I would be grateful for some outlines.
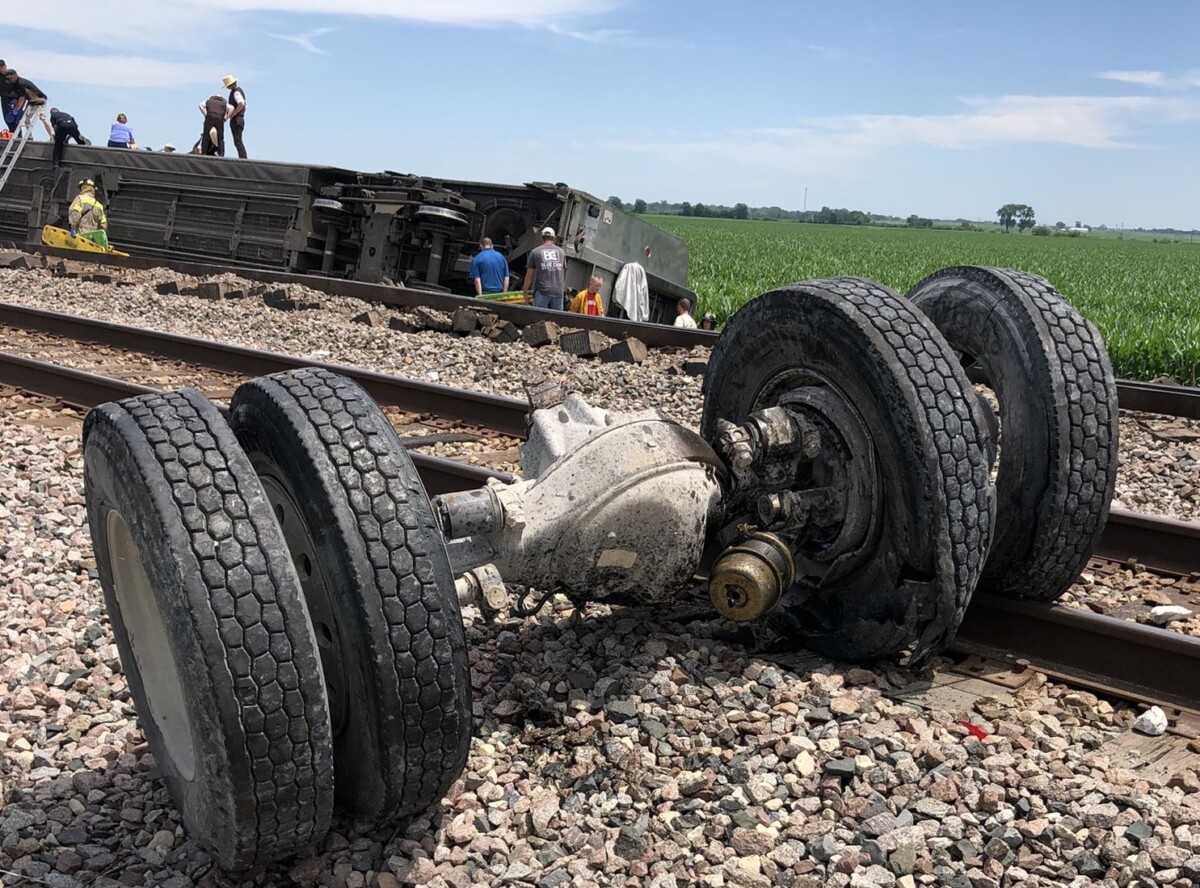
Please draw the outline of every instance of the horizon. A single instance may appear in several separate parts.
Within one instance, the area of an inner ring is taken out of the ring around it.
[[[1200,223],[1200,187],[1192,169],[1200,128],[1200,69],[1194,67],[1190,35],[1200,32],[1200,3],[1148,13],[1113,2],[1072,0],[1047,8],[1024,0],[995,10],[934,0],[915,11],[871,2],[840,8],[765,0],[749,10],[668,0],[639,5],[625,0],[446,0],[432,5],[409,0],[349,0],[330,13],[312,0],[48,1],[35,18],[10,24],[0,55],[77,119],[85,136],[102,145],[118,111],[126,113],[141,146],[188,148],[200,133],[199,101],[220,90],[221,76],[235,73],[248,96],[246,143],[251,157],[371,171],[393,169],[439,178],[502,182],[565,181],[590,193],[660,201],[800,209],[845,206],[884,216],[993,220],[997,206],[1012,202],[1032,204],[1042,220],[1084,220],[1111,228],[1193,231]]]

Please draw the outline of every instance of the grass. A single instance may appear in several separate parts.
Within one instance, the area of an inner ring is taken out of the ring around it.
[[[661,216],[646,218],[686,240],[691,252],[690,286],[699,295],[699,310],[713,310],[722,321],[748,300],[779,285],[811,278],[854,275],[875,279],[903,293],[928,274],[951,265],[990,265],[1020,269],[1046,277],[1104,336],[1118,376],[1142,380],[1166,376],[1194,386],[1200,373],[1200,243],[1157,243],[1143,239],[1071,238],[929,229],[836,226]]]

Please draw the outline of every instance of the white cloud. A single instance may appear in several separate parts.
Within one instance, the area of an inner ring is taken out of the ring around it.
[[[287,35],[272,33],[267,35],[277,39],[292,43],[310,53],[321,55],[327,55],[328,51],[317,47],[313,41],[317,38],[331,32],[332,28],[320,28],[303,34],[293,35]]]
[[[1200,69],[1194,69],[1175,75],[1170,75],[1165,72],[1156,70],[1114,70],[1099,72],[1096,76],[1102,79],[1163,89],[1180,89],[1200,87]]]
[[[1146,86],[1153,86],[1158,87],[1165,86],[1167,82],[1166,74],[1162,71],[1148,70],[1110,70],[1099,72],[1096,76],[1101,79]]]
[[[1126,137],[1145,124],[1181,121],[1200,117],[1200,106],[1187,100],[1162,97],[1016,96],[966,101],[968,109],[960,113],[927,115],[861,114],[806,119],[791,127],[742,129],[700,134],[654,134],[607,142],[610,148],[684,162],[711,160],[794,171],[816,168],[824,170],[842,169],[889,150],[910,147],[957,150],[1005,144],[1054,144],[1093,149],[1108,149],[1132,146]]]
[[[104,87],[173,89],[213,81],[213,64],[166,61],[134,55],[84,55],[50,52],[27,48],[21,50],[19,56],[8,55],[10,64],[53,96],[45,84],[62,83]]]
[[[196,46],[198,39],[218,37],[234,28],[240,15],[248,13],[266,13],[366,17],[431,24],[477,27],[514,26],[532,28],[559,26],[613,9],[618,0],[340,0],[335,5],[326,0],[118,0],[43,0],[38,6],[38,14],[9,24],[10,34],[12,27],[64,35],[87,42],[113,46]]]

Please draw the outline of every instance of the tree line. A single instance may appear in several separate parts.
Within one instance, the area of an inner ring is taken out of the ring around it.
[[[658,201],[650,202],[640,198],[628,203],[614,194],[605,202],[618,209],[636,214],[675,215],[706,218],[807,222],[820,224],[867,225],[876,223],[903,224],[911,228],[934,228],[934,220],[914,214],[905,218],[875,214],[855,209],[822,207],[818,210],[806,211],[785,210],[779,207],[752,207],[740,202],[732,206],[699,203]],[[1027,204],[1007,203],[995,212],[1000,224],[1007,233],[1014,225],[1020,233],[1037,226],[1035,210]],[[968,230],[980,230],[967,220],[958,219],[961,228]],[[1065,227],[1060,221],[1055,227],[1061,229]]]
[[[873,222],[892,221],[894,217],[875,215],[865,211],[825,206],[818,210],[808,211],[789,211],[776,206],[770,207],[750,207],[744,203],[738,203],[733,206],[700,203],[659,201],[649,202],[639,198],[631,202],[625,202],[616,195],[609,197],[606,202],[613,207],[636,214],[674,215],[707,218],[744,219],[771,221],[792,221],[830,224],[868,225]]]

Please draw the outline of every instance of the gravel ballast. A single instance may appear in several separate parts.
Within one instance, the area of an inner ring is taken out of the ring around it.
[[[554,345],[535,349],[522,342],[497,343],[481,336],[462,337],[438,332],[403,333],[389,328],[386,321],[412,315],[344,297],[329,296],[296,286],[298,303],[313,307],[289,312],[268,307],[260,297],[212,301],[190,296],[157,294],[153,285],[167,279],[195,283],[166,271],[113,271],[127,287],[53,276],[46,270],[20,271],[0,269],[0,284],[10,301],[47,309],[363,367],[464,388],[523,398],[522,381],[536,369],[558,379],[566,390],[579,391],[595,405],[618,410],[657,408],[673,419],[696,427],[702,406],[701,379],[673,371],[690,359],[707,357],[707,349],[651,350],[645,364],[608,363],[571,356]],[[1121,417],[1121,459],[1114,506],[1190,520],[1200,516],[1200,422],[1123,411]],[[244,292],[253,285],[230,274],[217,278]],[[370,327],[353,319],[373,310],[384,324]]]
[[[137,724],[103,608],[84,515],[78,415],[10,391],[0,393],[0,871],[3,885],[190,885],[455,886],[801,886],[1200,885],[1200,785],[1194,756],[1163,773],[1144,770],[1119,745],[1137,711],[1036,679],[1018,691],[920,706],[932,673],[848,667],[805,656],[773,659],[757,648],[754,635],[711,618],[709,608],[681,603],[653,611],[591,607],[580,613],[561,600],[532,619],[485,624],[467,609],[477,725],[468,767],[440,807],[391,831],[365,832],[342,820],[314,856],[234,879],[221,876],[182,830]],[[521,382],[506,367],[536,361],[601,404],[624,409],[653,405],[692,424],[699,412],[699,380],[661,372],[681,356],[652,353],[645,367],[602,365],[543,349],[428,333],[402,334],[351,323],[364,304],[321,296],[323,308],[283,314],[244,300],[213,303],[158,295],[147,285],[121,288],[0,270],[12,298],[45,307],[217,338],[340,361],[519,396]],[[1182,591],[1137,573],[1093,566],[1068,595],[1075,606],[1143,607],[1155,593],[1183,602]],[[1138,447],[1162,455],[1162,470],[1119,490],[1125,507],[1152,510],[1130,499],[1136,491],[1177,480],[1173,468],[1195,443],[1161,439],[1148,430]],[[1150,501],[1184,503],[1177,486]],[[1125,416],[1125,425],[1167,421]],[[1174,629],[1200,630],[1196,620]]]
[[[477,725],[467,771],[435,811],[395,830],[365,834],[342,820],[315,856],[252,874],[243,885],[683,885],[736,886],[1182,884],[1200,875],[1200,785],[1190,766],[1149,781],[1108,750],[1136,712],[1038,680],[1017,691],[926,709],[891,698],[923,692],[930,676],[894,669],[871,671],[801,657],[775,662],[754,651],[752,637],[710,617],[709,609],[680,603],[655,612],[592,607],[580,614],[562,602],[534,619],[486,625],[467,609]],[[0,396],[2,558],[0,613],[0,868],[54,885],[233,885],[184,834],[139,730],[95,581],[82,499],[78,417],[22,396]],[[978,739],[961,721],[987,732]]]

